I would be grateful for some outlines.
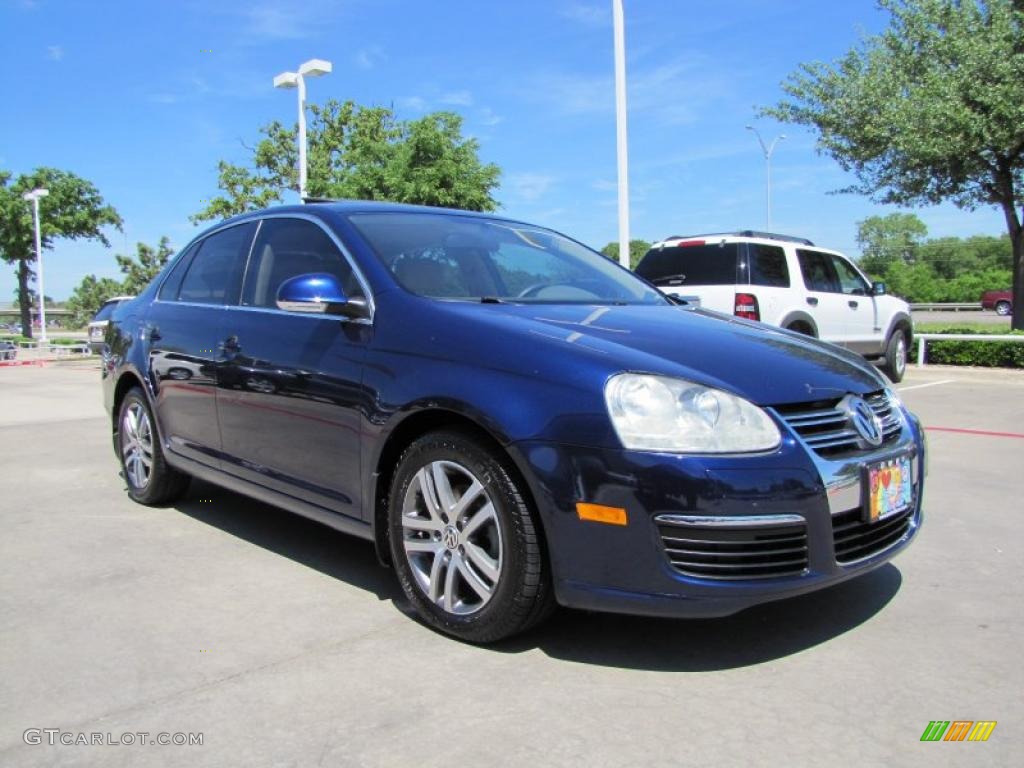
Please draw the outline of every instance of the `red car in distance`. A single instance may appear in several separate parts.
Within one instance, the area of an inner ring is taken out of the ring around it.
[[[995,310],[998,315],[1005,316],[1011,315],[1012,309],[1012,294],[1009,289],[1000,291],[988,291],[984,292],[981,298],[982,310]]]

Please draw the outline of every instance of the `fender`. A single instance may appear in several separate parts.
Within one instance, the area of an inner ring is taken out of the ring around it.
[[[883,340],[883,345],[888,343],[888,340],[897,328],[902,325],[907,328],[908,344],[908,348],[912,345],[913,337],[913,324],[911,316],[907,313],[902,311],[897,311],[891,319]]]
[[[819,331],[816,323],[811,315],[801,310],[794,310],[785,315],[779,323],[779,327],[784,329],[795,322],[802,322],[807,324],[811,328],[815,338],[819,338]]]

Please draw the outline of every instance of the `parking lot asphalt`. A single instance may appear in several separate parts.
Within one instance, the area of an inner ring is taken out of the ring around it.
[[[1018,764],[1024,731],[1024,670],[1019,660],[1022,614],[1021,478],[1024,456],[1024,372],[914,368],[899,389],[928,428],[931,453],[923,529],[915,544],[888,566],[839,587],[715,620],[673,621],[561,611],[539,630],[494,647],[472,647],[440,636],[413,620],[390,573],[376,564],[371,545],[198,481],[183,502],[166,509],[141,508],[126,497],[112,453],[95,363],[0,369],[0,677],[0,766],[360,766],[1003,765]],[[31,728],[77,733],[203,733],[203,745],[46,745],[25,745],[22,734]],[[987,743],[920,742],[930,720],[996,720],[998,724]]]

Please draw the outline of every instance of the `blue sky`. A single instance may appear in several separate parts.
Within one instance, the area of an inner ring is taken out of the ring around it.
[[[136,241],[154,242],[165,233],[180,247],[197,231],[187,220],[215,193],[217,160],[244,161],[260,125],[273,120],[294,121],[295,92],[272,89],[272,76],[315,56],[333,61],[334,74],[309,82],[309,101],[349,98],[366,105],[393,105],[400,117],[413,118],[438,108],[456,111],[465,117],[465,132],[479,139],[481,157],[504,170],[498,196],[505,214],[554,227],[597,247],[617,238],[611,0],[433,0],[302,0],[107,2],[103,0],[0,0],[2,99],[0,103],[0,167],[19,174],[42,164],[67,169],[92,181],[125,219],[125,232],[110,232],[112,247],[61,240],[45,257],[47,295],[63,300],[86,273],[118,277],[113,252],[133,252]],[[746,124],[753,122],[768,136],[786,133],[773,158],[773,230],[801,235],[854,255],[856,221],[891,210],[856,196],[827,194],[850,183],[833,161],[815,154],[813,136],[798,128],[755,119],[755,108],[778,100],[781,81],[803,61],[836,59],[864,33],[878,30],[886,21],[872,0],[626,0],[632,234],[644,238],[764,226],[764,159]],[[944,206],[917,210],[933,236],[1002,233],[1004,224],[995,208],[967,213]],[[0,300],[8,301],[15,284],[13,269],[0,264]]]

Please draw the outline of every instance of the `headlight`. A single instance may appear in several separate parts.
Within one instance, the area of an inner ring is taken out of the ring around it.
[[[774,422],[762,409],[737,396],[682,379],[651,375],[624,373],[611,377],[605,386],[605,398],[613,426],[626,449],[678,453],[741,453],[771,450],[780,445],[781,435]]]

